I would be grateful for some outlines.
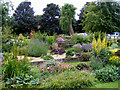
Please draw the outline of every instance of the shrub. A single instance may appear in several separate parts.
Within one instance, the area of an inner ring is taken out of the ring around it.
[[[69,66],[68,64],[61,63],[63,62],[61,61],[51,60],[53,61],[48,61],[42,64],[40,70],[39,68],[39,72],[46,74],[55,73],[56,72],[57,73],[62,72],[67,70],[68,71],[73,69],[73,66]]]
[[[66,57],[73,56],[74,56],[73,50],[71,49],[69,49],[66,53]]]
[[[18,76],[22,74],[29,73],[30,69],[31,69],[30,65],[27,61],[26,59],[20,60],[14,59],[10,57],[12,57],[14,56],[8,57],[10,56],[5,56],[4,59],[5,57],[2,73],[3,71],[3,79],[6,80],[6,78],[13,78],[14,76]]]
[[[92,45],[90,44],[83,44],[82,47],[83,51],[86,52],[93,50],[92,49]]]
[[[48,42],[51,46],[53,42],[54,43],[56,38],[54,37],[56,36],[47,36],[46,38],[46,42]]]
[[[82,72],[74,73],[76,72],[65,72],[61,73],[58,75],[48,77],[50,78],[45,80],[45,84],[40,86],[42,88],[85,88],[91,86],[95,84],[95,81],[97,81],[94,76],[93,77],[90,73]]]
[[[54,58],[53,57],[49,55],[46,56],[42,58],[45,60],[49,60]]]
[[[80,63],[78,64],[77,64],[76,68],[79,70],[88,69],[90,67],[85,63]]]
[[[101,59],[101,58],[93,56],[90,58],[91,64],[90,65],[93,70],[101,69],[103,67],[104,63]]]
[[[120,62],[120,57],[116,56],[113,56],[109,58],[109,60],[111,64],[119,66]]]
[[[120,51],[119,49],[116,53],[115,51],[115,55],[119,56],[120,58]]]
[[[79,57],[79,58],[81,61],[89,61],[90,55],[89,53],[81,53],[81,54],[79,54],[80,55],[76,54],[77,57]],[[78,55],[78,56],[77,55]]]
[[[111,50],[112,49],[118,48],[118,45],[113,43],[111,46]]]
[[[96,78],[99,78],[97,79],[103,82],[112,82],[118,80],[116,79],[120,79],[119,72],[119,68],[115,66],[106,66],[106,67],[95,71]]]
[[[78,43],[82,44],[85,43],[90,43],[91,41],[89,36],[80,35],[74,34],[73,33],[72,39],[73,43],[77,44]]]
[[[35,40],[30,40],[32,41],[28,44],[29,50],[29,55],[31,56],[35,56],[35,57],[43,55],[47,55],[47,52],[49,48],[48,44],[42,41],[37,40],[39,39],[33,39]]]

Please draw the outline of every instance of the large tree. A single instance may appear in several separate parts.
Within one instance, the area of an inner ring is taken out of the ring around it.
[[[62,6],[61,13],[60,22],[61,28],[67,31],[69,31],[70,35],[72,35],[74,33],[72,25],[72,21],[74,18],[76,8],[71,4],[64,4],[66,5]]]
[[[58,32],[59,28],[59,23],[60,13],[60,9],[58,5],[51,3],[46,5],[48,6],[47,7],[43,9],[43,13],[44,12],[42,16],[40,17],[40,21],[41,29],[40,27],[41,32],[47,31],[48,32],[51,34],[55,33],[53,32]]]
[[[22,2],[20,3],[15,11],[15,13],[13,15],[14,18],[16,23],[15,28],[15,33],[19,33],[17,34],[21,33],[30,32],[32,30],[35,23],[34,16],[34,12],[32,7],[31,9],[31,2],[23,1],[25,2]]]
[[[6,26],[11,26],[12,24],[11,23],[13,19],[11,19],[13,18],[9,16],[10,11],[14,10],[13,9],[13,6],[11,2],[5,2],[2,0],[0,0],[0,28],[2,26],[4,30],[5,25]]]
[[[116,2],[91,2],[90,5],[85,5],[85,8],[83,14],[84,14],[83,18],[86,20],[82,20],[83,30],[85,30],[87,32],[92,31],[90,32],[95,32],[99,31],[104,32],[111,33],[115,31],[120,31],[120,25],[119,27],[120,19],[120,7],[118,3]]]

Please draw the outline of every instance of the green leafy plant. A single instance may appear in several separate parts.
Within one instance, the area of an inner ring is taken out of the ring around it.
[[[39,85],[40,84],[39,79],[40,78],[36,78],[36,79],[31,75],[26,74],[22,76],[16,76],[13,78],[7,78],[7,81],[5,83],[6,87],[9,88],[25,88],[29,86],[27,85]]]
[[[47,43],[39,40],[37,39],[33,39],[35,40],[30,40],[32,41],[28,44],[29,50],[29,55],[32,56],[38,57],[39,56],[43,55],[47,55],[47,50],[48,52],[49,47]]]
[[[76,73],[72,71],[68,71],[70,72],[65,72],[61,73],[58,75],[50,76],[49,79],[47,79],[45,80],[45,84],[41,85],[40,88],[84,88],[94,85],[97,80],[96,80],[94,76],[89,73],[83,72],[78,72]]]
[[[118,45],[113,43],[111,46],[111,50],[112,49],[118,48]]]
[[[54,58],[53,57],[49,55],[46,56],[42,58],[45,60],[49,60]]]
[[[80,43],[82,45],[84,43],[90,43],[91,42],[90,37],[91,36],[78,35],[76,32],[74,35],[73,33],[72,39],[73,43],[78,44],[76,43]]]
[[[13,78],[14,76],[18,76],[22,74],[29,73],[30,69],[31,69],[30,64],[31,63],[28,63],[26,59],[20,60],[18,60],[14,58],[12,57],[14,56],[10,57],[9,56],[4,58],[7,60],[4,60],[4,64],[2,69],[3,75],[3,80],[6,80],[6,78]]]
[[[54,43],[56,39],[55,36],[47,36],[45,41],[49,43],[51,46],[53,42]]]
[[[97,79],[103,82],[112,82],[118,80],[116,79],[120,79],[119,72],[119,68],[115,66],[111,66],[113,65],[109,66],[106,66],[106,67],[95,71],[96,78],[99,78]]]
[[[77,64],[76,68],[79,70],[88,69],[90,67],[85,63],[80,63],[78,64]]]
[[[66,53],[66,57],[73,56],[74,56],[73,50],[71,49],[69,49]]]

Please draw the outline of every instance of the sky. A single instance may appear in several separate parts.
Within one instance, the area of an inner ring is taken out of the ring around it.
[[[76,11],[75,18],[78,19],[79,18],[77,14],[79,14],[81,9],[87,1],[88,2],[97,1],[95,0],[4,0],[7,1],[11,1],[13,5],[14,9],[15,10],[21,2],[26,1],[30,1],[31,2],[31,6],[33,9],[35,13],[35,15],[42,15],[43,13],[43,8],[46,8],[47,4],[53,3],[56,4],[60,6],[60,8],[66,3],[72,4],[77,8]],[[11,12],[11,16],[13,13],[15,12]]]

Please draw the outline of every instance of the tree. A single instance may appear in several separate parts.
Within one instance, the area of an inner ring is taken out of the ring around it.
[[[15,11],[15,14],[14,12],[13,16],[15,20],[16,25],[15,25],[14,29],[15,27],[15,31],[13,31],[17,33],[17,34],[21,33],[30,32],[32,30],[35,23],[34,16],[34,12],[32,7],[31,9],[31,2],[27,2],[25,1],[21,3],[20,3]]]
[[[85,5],[84,14],[83,12],[84,16],[83,16],[85,20],[82,20],[82,23],[81,23],[83,27],[83,31],[84,30],[87,32],[92,31],[90,32],[95,32],[99,31],[104,32],[111,33],[115,31],[119,31],[120,29],[119,22],[120,24],[120,9],[119,9],[120,7],[118,3],[116,2],[91,2],[89,6]]]
[[[59,28],[59,23],[60,13],[60,9],[58,5],[51,3],[46,5],[48,6],[47,7],[43,9],[43,13],[44,12],[42,16],[39,18],[41,18],[40,21],[41,28],[40,29],[41,32],[47,31],[48,32],[51,34],[53,34],[53,32],[58,32]]]
[[[0,25],[1,23],[0,27],[2,26],[4,30],[5,25],[6,26],[11,26],[12,25],[11,22],[13,21],[12,17],[9,16],[9,12],[13,10],[13,6],[11,2],[5,2],[2,0],[0,0]],[[2,21],[3,22],[1,22],[1,21]]]
[[[61,12],[60,23],[61,28],[66,30],[67,32],[68,30],[71,36],[74,32],[72,26],[72,21],[74,18],[76,8],[71,4],[64,4],[66,5],[62,6]]]

